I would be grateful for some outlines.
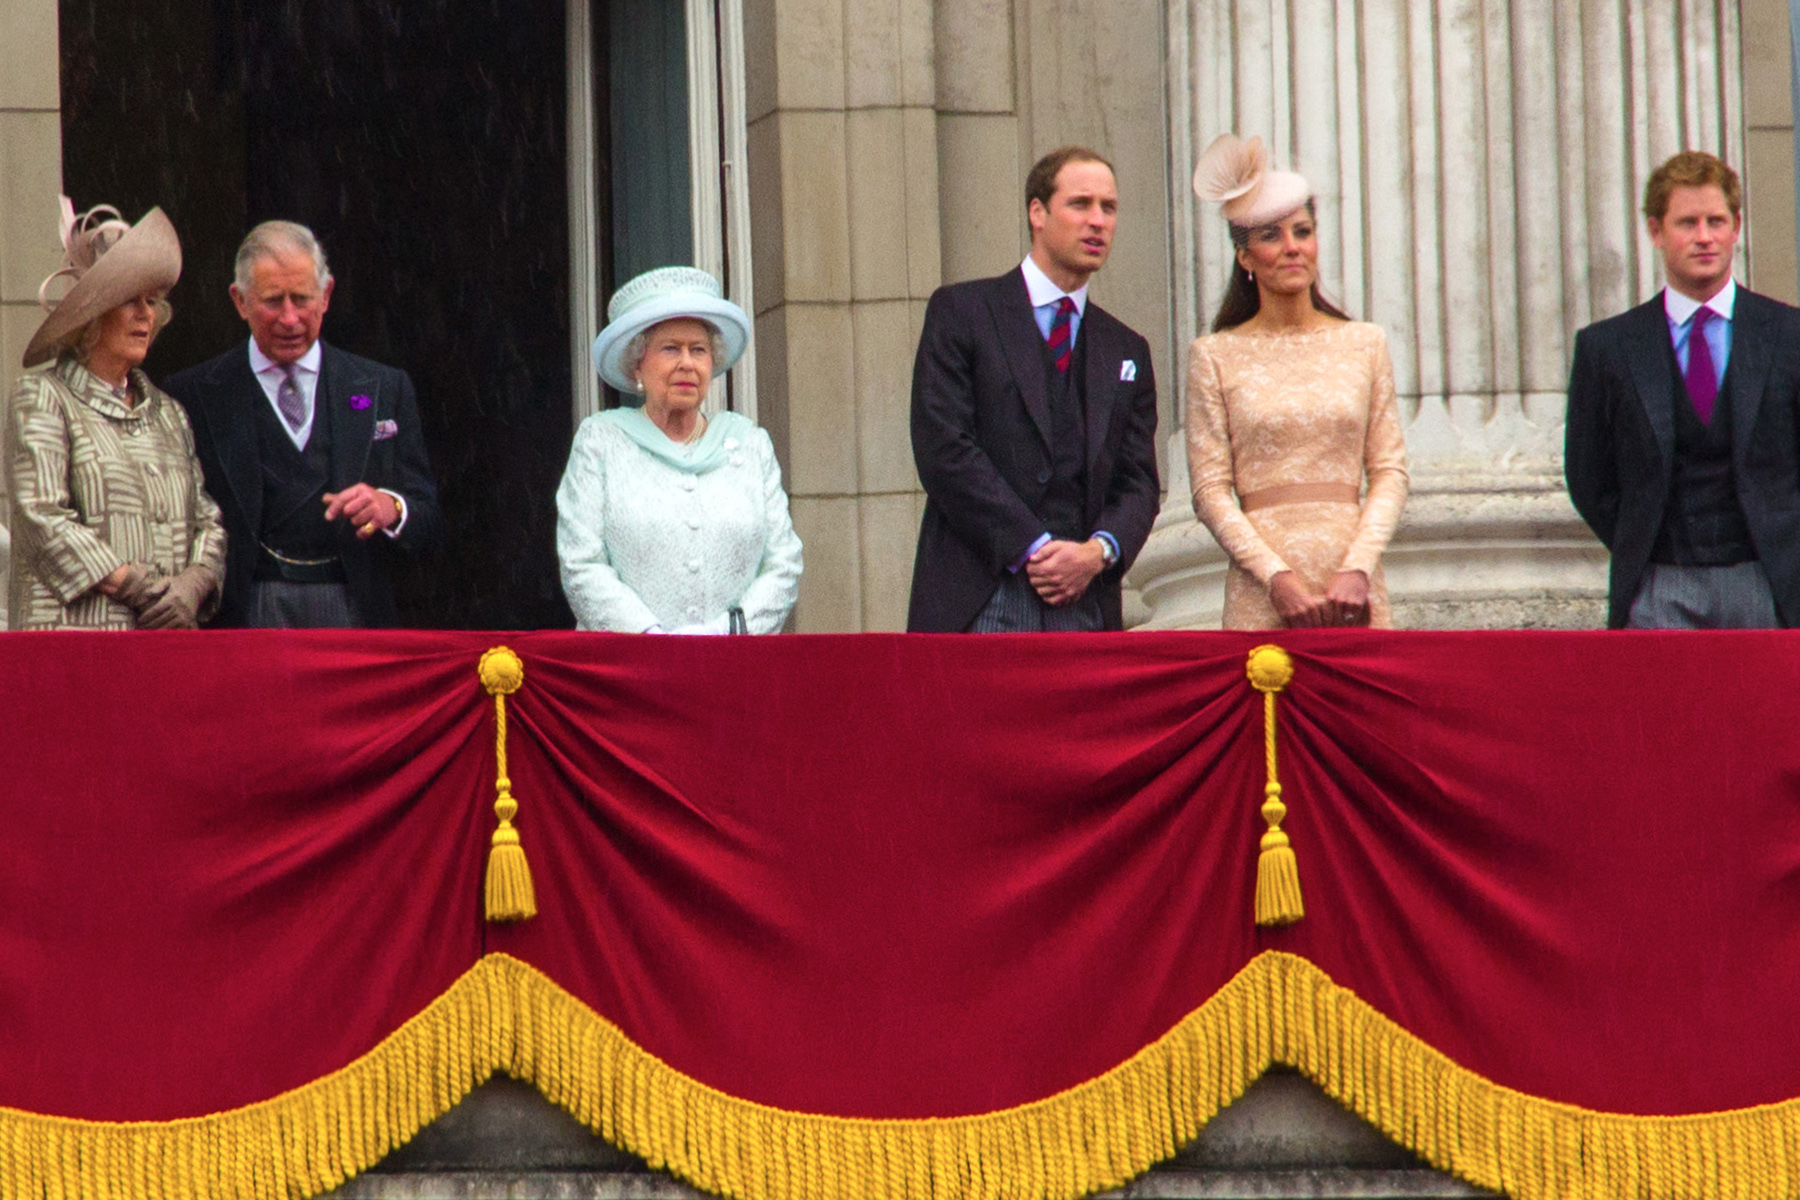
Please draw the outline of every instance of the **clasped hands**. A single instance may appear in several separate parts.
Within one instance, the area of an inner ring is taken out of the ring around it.
[[[1105,557],[1098,538],[1081,543],[1054,539],[1046,543],[1029,557],[1024,568],[1030,583],[1043,601],[1053,607],[1062,607],[1079,600],[1093,580],[1105,567]]]
[[[1321,592],[1291,569],[1277,573],[1270,582],[1269,593],[1272,604],[1285,626],[1289,628],[1367,626],[1370,621],[1369,591],[1370,586],[1368,575],[1360,570],[1337,571],[1327,587]]]
[[[323,499],[326,505],[324,516],[327,521],[334,521],[341,515],[349,518],[355,528],[358,539],[367,539],[378,531],[390,528],[400,520],[399,506],[391,495],[360,482],[340,492],[324,494]]]
[[[199,565],[190,566],[172,576],[164,575],[151,566],[135,562],[121,565],[97,585],[97,590],[131,608],[137,615],[137,627],[141,629],[197,629],[199,614],[209,596],[219,585],[212,569]]]

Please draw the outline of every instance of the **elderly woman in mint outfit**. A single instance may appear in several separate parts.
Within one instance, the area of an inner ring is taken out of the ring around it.
[[[563,585],[580,629],[684,634],[773,633],[780,630],[795,602],[803,557],[768,434],[739,413],[701,411],[714,375],[735,365],[749,342],[749,321],[742,309],[724,298],[717,280],[698,268],[670,267],[646,272],[619,288],[608,308],[609,323],[593,344],[594,367],[607,382],[644,403],[590,415],[578,428],[558,495],[558,549]]]

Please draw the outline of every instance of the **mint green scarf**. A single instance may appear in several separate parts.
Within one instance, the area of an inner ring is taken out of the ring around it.
[[[647,452],[673,468],[691,474],[704,474],[724,464],[729,454],[743,445],[756,426],[743,415],[730,412],[710,414],[705,432],[696,444],[685,445],[674,442],[648,417],[643,408],[622,408],[603,411],[599,418],[612,424]]]

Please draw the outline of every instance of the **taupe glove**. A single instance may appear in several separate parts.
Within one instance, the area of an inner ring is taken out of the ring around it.
[[[126,564],[127,573],[125,578],[113,594],[113,598],[141,614],[148,607],[163,596],[169,585],[169,579],[147,565],[135,562]]]
[[[166,589],[156,601],[140,613],[138,627],[145,629],[197,628],[198,615],[210,594],[217,588],[218,582],[215,573],[205,566],[196,565],[188,567],[166,581]]]

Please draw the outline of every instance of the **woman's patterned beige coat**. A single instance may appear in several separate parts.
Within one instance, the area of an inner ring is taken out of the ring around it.
[[[199,563],[223,579],[225,536],[218,507],[205,492],[189,424],[179,404],[149,383],[142,371],[131,371],[132,388],[142,399],[128,408],[107,385],[67,356],[49,370],[23,374],[12,398],[9,452],[11,505],[10,613],[12,629],[134,629],[136,616],[128,607],[95,591],[93,587],[126,562],[141,562],[168,576]],[[207,607],[217,606],[216,590]]]

